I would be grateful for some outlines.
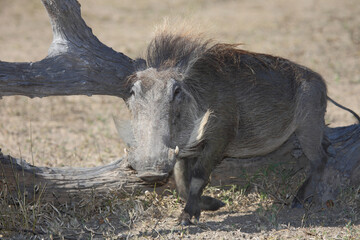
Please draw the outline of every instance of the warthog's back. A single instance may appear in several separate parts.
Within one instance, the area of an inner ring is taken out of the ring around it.
[[[211,109],[215,115],[224,114],[231,118],[237,118],[238,126],[234,127],[237,134],[233,141],[229,143],[225,155],[229,157],[247,157],[266,154],[274,150],[287,140],[296,129],[298,124],[304,116],[312,114],[311,109],[306,109],[307,101],[314,105],[319,104],[318,108],[323,112],[326,105],[326,87],[321,76],[306,68],[284,59],[268,55],[251,53],[237,49],[232,45],[219,45],[214,46],[204,54],[204,60],[198,60],[185,82],[196,92],[197,100],[204,109]],[[196,64],[202,67],[197,67]]]

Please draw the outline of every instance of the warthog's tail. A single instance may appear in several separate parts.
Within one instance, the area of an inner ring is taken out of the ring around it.
[[[328,100],[338,107],[347,111],[353,114],[353,115],[358,121],[358,123],[360,123],[360,119],[359,115],[352,110],[338,103],[332,99],[328,96],[327,95]]]

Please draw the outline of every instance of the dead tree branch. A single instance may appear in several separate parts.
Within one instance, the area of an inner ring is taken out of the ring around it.
[[[125,78],[134,71],[134,60],[121,53],[117,52],[101,43],[84,21],[81,16],[80,9],[80,4],[75,0],[42,0],[50,18],[53,32],[53,39],[46,58],[37,62],[21,62],[13,63],[0,61],[0,98],[4,96],[21,95],[31,97],[41,97],[61,95],[109,95],[121,97],[126,97],[126,89]]]

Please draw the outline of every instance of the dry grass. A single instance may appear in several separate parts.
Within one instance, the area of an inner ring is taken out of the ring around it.
[[[124,192],[120,190],[110,191],[106,194],[98,195],[94,194],[80,201],[63,204],[57,204],[29,199],[19,192],[14,195],[8,192],[6,188],[2,188],[0,194],[0,237],[10,237],[16,239],[92,239],[142,239],[157,238],[164,239],[211,238],[224,237],[225,239],[258,237],[274,239],[293,238],[305,239],[314,237],[314,239],[357,239],[360,235],[360,194],[359,189],[344,189],[334,204],[326,209],[320,209],[316,206],[308,205],[303,209],[289,209],[294,194],[304,178],[303,172],[295,174],[293,170],[284,165],[273,164],[259,169],[257,173],[251,176],[246,176],[247,184],[240,186],[207,187],[204,194],[220,199],[227,205],[217,212],[203,212],[200,223],[196,225],[184,228],[178,225],[177,219],[184,204],[177,196],[175,191],[166,190],[163,194],[159,195],[154,192],[136,193]]]
[[[315,211],[311,207],[301,211],[291,210],[286,206],[303,176],[285,174],[279,165],[260,170],[256,176],[247,176],[248,186],[233,186],[227,189],[209,188],[206,193],[219,198],[228,204],[225,208],[215,213],[205,212],[199,225],[183,229],[176,225],[176,219],[182,206],[174,193],[161,196],[151,193],[143,195],[114,192],[101,196],[96,196],[66,205],[53,205],[49,203],[34,202],[26,203],[26,196],[19,194],[14,198],[2,186],[0,194],[0,238],[11,237],[19,239],[41,238],[54,239],[181,238],[254,238],[282,239],[287,238],[310,239],[356,239],[360,236],[359,219],[359,195],[357,190],[346,189],[332,209]],[[360,16],[360,6],[357,0],[342,1],[334,0],[275,1],[189,0],[164,1],[146,0],[99,0],[81,0],[83,16],[96,35],[106,44],[132,57],[140,55],[151,38],[156,25],[162,23],[164,17],[171,19],[185,19],[202,27],[208,35],[217,40],[227,42],[243,42],[246,49],[283,56],[307,66],[321,73],[327,81],[330,97],[360,113]],[[91,166],[103,164],[121,156],[124,145],[117,137],[112,117],[128,118],[129,114],[122,100],[113,97],[95,96],[90,98],[81,96],[32,99],[16,96],[0,99],[0,147],[4,153],[23,158],[37,165],[54,166]],[[0,60],[5,61],[36,61],[45,57],[52,37],[47,15],[40,1],[0,0]],[[351,115],[329,104],[326,120],[333,126],[345,125],[355,122]]]

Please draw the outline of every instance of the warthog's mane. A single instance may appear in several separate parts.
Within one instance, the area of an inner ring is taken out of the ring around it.
[[[176,33],[170,32],[165,30],[157,34],[150,43],[147,48],[146,56],[147,68],[155,68],[159,70],[164,70],[172,68],[176,68],[179,72],[184,73],[187,69],[191,63],[204,54],[212,45],[212,41],[202,38],[201,35],[188,32],[180,32]]]
[[[223,72],[224,70],[237,69],[241,63],[249,67],[252,63],[256,62],[257,67],[270,68],[276,68],[273,61],[268,61],[272,56],[265,54],[260,54],[247,51],[239,48],[240,44],[233,44],[219,43],[212,40],[204,38],[201,34],[197,34],[190,31],[172,32],[168,30],[164,30],[156,35],[148,45],[145,58],[146,64],[142,70],[149,68],[154,68],[160,71],[170,69],[174,69],[183,75],[185,80],[188,75],[201,74],[209,70],[212,72]]]
[[[218,74],[222,74],[224,71],[238,69],[241,64],[245,65],[253,73],[251,66],[254,65],[261,68],[277,68],[276,61],[271,60],[272,56],[265,54],[259,54],[240,49],[238,44],[229,44],[216,42],[211,39],[207,39],[201,34],[190,31],[173,31],[167,28],[157,33],[148,45],[144,59],[146,61],[138,61],[142,64],[136,67],[139,72],[151,68],[157,69],[159,71],[173,70],[183,76],[182,81],[189,77],[193,79],[200,75],[205,73]],[[128,80],[132,83],[131,76]]]

